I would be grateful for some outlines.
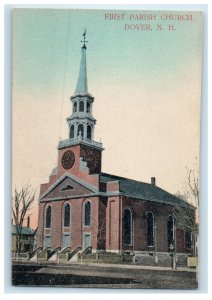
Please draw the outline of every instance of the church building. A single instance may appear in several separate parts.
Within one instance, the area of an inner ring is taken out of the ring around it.
[[[62,249],[70,246],[73,251],[78,248],[84,249],[91,247],[93,252],[104,250],[110,252],[130,252],[149,251],[168,252],[175,247],[178,253],[185,253],[189,248],[184,230],[176,227],[174,213],[176,207],[191,208],[189,204],[181,199],[158,187],[155,178],[151,178],[149,183],[142,182],[101,172],[103,144],[94,140],[94,133],[96,121],[92,113],[94,102],[94,98],[88,91],[86,63],[86,42],[84,33],[84,39],[81,54],[80,70],[75,92],[71,97],[72,113],[67,119],[69,130],[69,135],[67,139],[59,141],[58,148],[58,162],[49,177],[49,182],[41,184],[39,202],[38,231],[37,246],[41,248]]]

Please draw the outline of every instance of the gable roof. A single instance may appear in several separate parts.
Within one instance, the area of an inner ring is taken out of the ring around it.
[[[128,197],[144,200],[167,204],[177,206],[188,208],[193,206],[181,199],[162,189],[152,184],[141,182],[134,180],[118,176],[105,173],[101,173],[100,176],[100,182],[104,182],[105,183],[113,181],[119,181],[120,185],[120,193]]]
[[[100,183],[106,183],[114,181],[119,181],[120,191],[110,191],[110,192],[99,190],[95,187],[88,183],[73,175],[69,173],[65,173],[50,186],[40,197],[40,201],[57,200],[73,198],[99,196],[105,196],[107,197],[116,195],[120,195],[135,199],[154,202],[187,208],[191,208],[195,209],[196,208],[184,200],[152,184],[138,181],[114,175],[106,173],[95,174],[99,177]],[[79,185],[83,188],[84,192],[80,193],[76,193],[71,189],[63,190],[61,195],[61,190],[66,186],[71,185],[71,187],[73,182]],[[55,190],[57,194],[51,194]],[[56,191],[60,187],[60,191]],[[87,193],[85,192],[87,188]]]
[[[85,196],[86,194],[90,195],[94,195],[99,192],[98,191],[94,186],[69,173],[65,173],[58,179],[41,195],[40,196],[40,201],[45,199],[46,200],[59,199],[63,199],[80,196]],[[81,186],[81,191],[76,191],[77,186]],[[57,193],[52,193],[55,191]]]

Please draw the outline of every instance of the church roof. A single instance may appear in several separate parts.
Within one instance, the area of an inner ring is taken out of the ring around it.
[[[187,208],[192,207],[190,204],[183,200],[160,188],[152,184],[151,184],[130,179],[109,174],[105,173],[101,173],[100,176],[100,182],[104,182],[105,183],[113,181],[119,181],[120,185],[120,192],[125,196],[138,199],[149,201],[157,202],[171,205],[183,207]]]
[[[34,230],[32,228],[28,227],[22,227],[22,229],[21,233],[24,235],[32,235],[34,234]],[[12,225],[12,234],[18,234],[18,227],[16,225]]]
[[[86,59],[86,47],[82,47],[81,52],[81,58],[79,74],[78,79],[77,86],[75,92],[75,94],[86,94],[88,93],[87,80],[87,76]]]

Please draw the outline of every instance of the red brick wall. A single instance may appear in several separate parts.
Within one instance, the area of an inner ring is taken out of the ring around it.
[[[185,235],[183,230],[181,229],[177,229],[176,233],[177,247],[177,252],[182,253],[186,252],[185,251]]]
[[[104,250],[105,248],[106,250],[106,215],[107,199],[103,198],[100,198],[99,201],[99,212],[98,229],[99,227],[98,236],[98,249]]]
[[[82,194],[82,198],[66,200],[71,206],[71,227],[65,231],[71,233],[72,249],[83,245],[83,233],[91,231],[92,245],[93,250],[100,248],[110,250],[127,250],[144,251],[149,250],[147,246],[147,212],[151,211],[154,215],[156,222],[156,250],[160,252],[164,252],[168,251],[167,240],[167,222],[169,215],[172,215],[174,207],[169,205],[117,196],[107,198],[91,197],[90,201],[92,205],[92,224],[88,227],[83,226],[83,202],[89,199],[84,199]],[[64,230],[62,224],[63,224],[63,207],[64,201],[51,201],[52,211],[52,226],[51,230],[44,230],[44,220],[45,216],[44,209],[45,203],[39,203],[38,247],[43,245],[44,234],[51,233],[52,239],[52,248],[61,247],[63,234]],[[133,217],[133,240],[132,245],[125,245],[123,241],[123,224],[124,210],[130,207]],[[178,230],[176,235],[177,239],[177,252],[185,252],[184,241],[184,231]],[[97,186],[99,185],[99,179],[98,175],[91,175],[84,173],[80,173],[80,178],[88,182],[88,177],[90,182]],[[108,190],[117,191],[119,186],[119,182],[108,183],[105,187]],[[98,235],[101,235],[101,246],[98,240]]]
[[[80,146],[78,145],[59,150],[58,151],[58,178],[62,176],[64,173],[68,172],[74,175],[77,174],[80,168],[79,166],[80,162]],[[75,161],[73,165],[70,169],[67,170],[63,168],[61,161],[63,154],[70,149],[74,154],[75,156]]]
[[[167,225],[168,217],[173,214],[173,207],[169,205],[163,204],[155,203],[150,206],[151,205],[147,205],[147,210],[152,211],[154,215],[156,224],[156,250],[160,252],[167,252],[168,250],[168,242],[167,229]]]
[[[166,211],[167,209],[165,208],[163,213],[155,215],[156,221],[156,250],[159,252],[167,252],[168,250],[168,245],[167,226],[167,221],[169,214],[170,213]]]
[[[100,150],[90,147],[83,145],[81,145],[80,152],[80,156],[84,159],[82,160],[87,162],[87,167],[89,168],[90,172],[90,174],[99,173],[101,172],[101,150]]]
[[[108,200],[106,212],[106,249],[109,250],[120,250],[120,202],[120,198],[119,196],[115,196],[113,197],[109,197]]]
[[[39,203],[39,215],[38,238],[38,247],[43,246],[44,234],[51,234],[52,238],[52,249],[62,246],[62,241],[63,233],[67,232],[71,233],[71,245],[72,249],[83,245],[83,233],[87,232],[91,233],[92,246],[93,250],[97,249],[118,250],[127,250],[144,251],[148,250],[147,245],[147,227],[146,220],[147,212],[151,211],[154,215],[156,222],[156,250],[159,252],[167,252],[167,222],[168,218],[172,213],[173,207],[169,205],[155,203],[151,203],[144,201],[126,198],[127,197],[114,196],[107,199],[95,197],[83,199],[84,198],[61,201],[56,201],[48,202],[52,208],[52,224],[51,229],[44,229],[44,224],[45,214],[44,210],[46,203]],[[133,215],[133,243],[129,246],[124,244],[123,239],[123,221],[124,211],[126,208],[130,208]],[[84,226],[83,220],[84,214],[83,204],[88,200],[91,202],[92,212],[91,211],[92,221],[91,226]],[[69,203],[71,207],[71,224],[70,228],[63,228],[63,207],[64,203]],[[177,252],[185,252],[184,241],[184,231],[178,229],[176,234],[177,240]],[[98,242],[98,237],[101,238],[101,246],[100,243],[100,239]]]
[[[97,158],[93,164],[92,163],[92,153],[91,155],[90,153],[91,157],[89,157],[89,147],[87,147],[83,146],[83,150],[81,149],[83,145],[75,145],[77,146],[72,146],[64,149],[58,150],[58,171],[57,175],[50,175],[49,178],[49,182],[47,183],[41,184],[40,189],[40,194],[44,193],[53,183],[65,173],[69,173],[73,175],[98,188],[99,188],[99,176],[94,174],[93,176],[92,173],[97,170],[101,170],[100,166],[99,168],[99,163],[101,164],[101,151],[95,150],[95,154],[96,154]],[[61,161],[63,154],[70,149],[74,154],[75,156],[75,161],[73,166],[69,169],[67,170],[63,168]],[[88,165],[92,170],[92,171],[88,169],[81,169],[80,166],[80,156],[84,157],[84,161],[87,161]],[[97,156],[96,152],[99,152]],[[94,166],[94,164],[96,166],[96,170]]]
[[[44,209],[45,203],[39,203],[38,208],[38,226],[37,237],[38,235],[37,242],[37,247],[43,247],[43,237],[44,231],[43,233],[44,225]]]
[[[109,192],[111,191],[116,192],[114,191],[119,192],[120,188],[119,185],[119,181],[113,181],[111,182],[107,182],[107,183],[106,191]]]
[[[71,233],[71,248],[74,249],[79,246],[82,247],[83,245],[83,232],[91,232],[92,249],[97,249],[97,243],[98,226],[100,217],[98,213],[99,209],[99,201],[98,197],[82,199],[84,198],[77,199],[73,199],[64,201],[53,201],[39,204],[39,216],[38,239],[38,246],[43,247],[43,243],[44,235],[51,235],[51,248],[53,249],[58,247],[62,247],[63,240],[62,242],[63,233],[67,232]],[[87,201],[91,201],[91,213],[92,219],[91,226],[84,226],[84,212],[83,205]],[[69,202],[71,209],[71,224],[70,228],[64,228],[63,225],[64,204]],[[51,205],[51,229],[44,229],[45,215],[45,208],[49,205]]]
[[[84,147],[82,152],[82,149],[81,151],[82,145],[75,145],[77,146],[72,146],[68,148],[62,149],[58,151],[58,174],[56,178],[57,179],[63,175],[65,173],[69,173],[92,185],[93,185],[98,188],[99,186],[99,176],[94,174],[92,176],[93,170],[90,175],[90,173],[89,169],[81,169],[80,166],[80,159],[81,155],[87,156],[86,157],[85,161],[89,161],[88,167],[90,166],[91,168],[91,163],[92,159],[87,159],[89,158],[88,151],[87,153]],[[70,149],[75,155],[75,160],[74,164],[71,168],[67,170],[63,168],[61,161],[63,154]],[[92,164],[92,170],[95,168]]]
[[[51,248],[53,249],[61,246],[62,230],[62,222],[61,218],[62,212],[62,206],[63,202],[61,201],[54,201],[56,202],[51,202],[51,213],[52,217],[51,224]]]
[[[147,243],[147,212],[151,211],[154,215],[156,223],[156,235],[155,239],[156,243],[156,250],[159,252],[168,252],[167,240],[168,242],[167,231],[167,222],[169,215],[172,215],[174,207],[169,205],[150,202],[132,199],[124,197],[122,207],[122,221],[124,217],[124,209],[129,208],[131,209],[133,216],[133,245],[131,246],[126,245],[122,244],[122,249],[128,250],[143,251],[148,250]],[[176,238],[177,250],[179,252],[184,252],[184,232],[181,230],[177,230]],[[123,233],[122,235],[123,239],[124,239]]]
[[[127,250],[145,250],[145,244],[146,239],[145,234],[146,233],[145,226],[145,220],[144,216],[145,208],[145,203],[142,201],[138,201],[128,198],[124,197],[123,199],[122,210],[122,229],[123,227],[122,234],[122,238],[123,242],[122,245],[122,249]],[[133,232],[132,245],[126,245],[124,242],[124,213],[125,209],[130,209],[132,214],[133,222]]]
[[[41,184],[40,187],[40,195],[44,193],[48,188],[50,185],[50,183],[43,183],[45,184]]]

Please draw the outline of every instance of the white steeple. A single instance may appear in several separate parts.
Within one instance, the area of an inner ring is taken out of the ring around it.
[[[67,119],[69,127],[69,139],[64,141],[59,142],[59,148],[65,146],[72,145],[78,143],[83,143],[91,145],[98,148],[103,148],[101,143],[94,142],[94,128],[96,121],[92,114],[92,106],[94,101],[94,97],[88,93],[87,79],[86,56],[86,43],[89,41],[86,41],[86,29],[83,36],[83,45],[81,51],[81,57],[79,73],[78,79],[75,92],[71,99],[73,107],[72,114]]]
[[[80,68],[79,73],[78,80],[75,92],[75,94],[83,94],[88,93],[87,81],[87,77],[86,60],[86,48],[84,45],[81,50],[81,57]]]

